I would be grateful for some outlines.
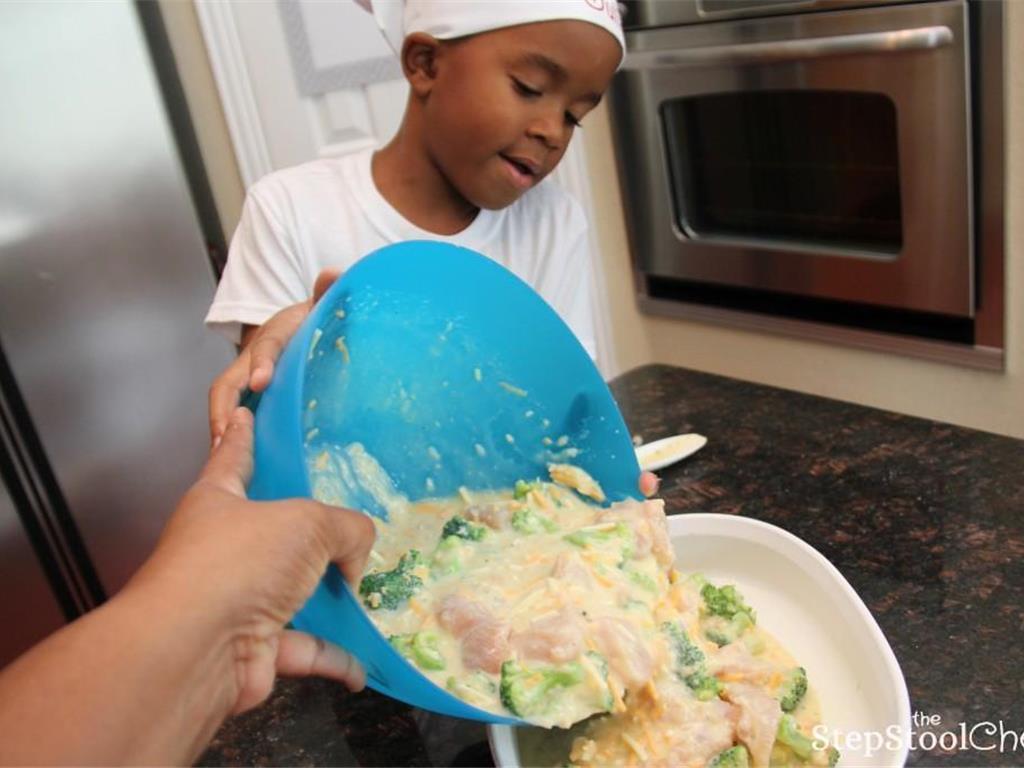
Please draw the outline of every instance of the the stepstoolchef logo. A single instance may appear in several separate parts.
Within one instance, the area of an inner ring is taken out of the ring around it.
[[[813,746],[820,750],[832,745],[842,753],[861,755],[867,759],[880,752],[899,752],[907,745],[911,751],[954,753],[972,751],[1009,753],[1024,752],[1024,730],[1015,730],[1002,720],[994,721],[945,723],[940,715],[915,711],[912,716],[912,726],[909,734],[898,725],[891,725],[883,731],[838,731],[823,725],[815,726],[812,732]]]

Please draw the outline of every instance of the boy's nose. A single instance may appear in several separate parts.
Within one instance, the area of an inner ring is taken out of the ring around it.
[[[563,145],[567,138],[568,127],[561,112],[556,113],[552,110],[546,110],[545,112],[534,117],[527,127],[527,135],[542,141],[548,149],[557,150]]]

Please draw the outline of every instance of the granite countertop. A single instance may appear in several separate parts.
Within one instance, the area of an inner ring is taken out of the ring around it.
[[[1024,765],[1024,646],[1019,639],[1024,626],[1024,441],[668,366],[649,365],[624,374],[611,384],[630,429],[647,440],[690,431],[708,435],[709,445],[689,460],[661,472],[667,513],[708,512],[744,515],[779,525],[807,541],[835,564],[870,608],[890,642],[906,677],[916,721],[911,765]],[[484,726],[417,711],[370,691],[353,696],[338,685],[320,680],[284,680],[263,707],[227,722],[200,759],[200,765],[491,765]],[[974,747],[962,736],[976,726]]]

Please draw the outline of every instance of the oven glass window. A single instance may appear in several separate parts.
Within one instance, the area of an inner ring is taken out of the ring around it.
[[[875,93],[800,90],[718,93],[665,101],[661,109],[677,222],[689,237],[784,241],[842,252],[869,252],[893,258],[903,246],[895,105],[887,96]]]

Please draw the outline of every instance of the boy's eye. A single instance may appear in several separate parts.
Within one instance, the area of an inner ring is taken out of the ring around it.
[[[517,92],[526,97],[537,97],[542,95],[541,91],[527,84],[515,77],[511,77],[512,81]]]
[[[570,112],[566,112],[565,115],[566,122],[574,127],[581,127],[581,120]]]

